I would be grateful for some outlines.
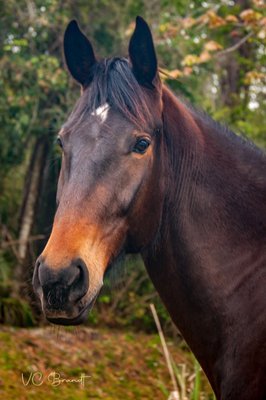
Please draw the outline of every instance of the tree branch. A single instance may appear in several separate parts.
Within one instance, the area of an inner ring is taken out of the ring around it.
[[[233,52],[243,45],[253,34],[254,36],[254,32],[251,32],[245,36],[235,44],[232,46],[226,49],[216,53],[213,57],[215,58]]]

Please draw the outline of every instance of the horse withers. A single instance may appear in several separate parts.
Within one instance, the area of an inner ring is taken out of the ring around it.
[[[217,124],[209,117],[184,104],[159,80],[156,55],[150,30],[145,21],[139,16],[129,46],[129,59],[115,57],[97,61],[91,43],[80,30],[75,21],[70,22],[65,32],[64,43],[65,59],[70,72],[83,89],[74,109],[59,133],[58,142],[62,150],[62,165],[58,185],[57,198],[58,206],[51,234],[46,247],[36,263],[33,279],[33,286],[41,301],[45,317],[55,324],[72,325],[84,321],[101,288],[106,270],[112,267],[120,256],[127,253],[140,253],[153,282],[172,318],[199,361],[208,377],[218,400],[266,400],[266,158],[264,153],[252,144]]]

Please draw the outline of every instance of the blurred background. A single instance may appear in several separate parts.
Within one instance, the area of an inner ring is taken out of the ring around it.
[[[128,42],[134,28],[136,15],[141,15],[147,20],[152,30],[163,80],[177,95],[210,114],[213,118],[226,124],[237,133],[245,135],[261,147],[266,147],[265,122],[266,66],[266,23],[264,0],[223,0],[219,1],[153,0],[0,0],[0,186],[0,394],[5,393],[4,399],[48,398],[80,399],[87,398],[124,399],[166,399],[170,392],[170,381],[167,373],[149,304],[154,303],[171,348],[176,377],[181,390],[182,399],[213,399],[212,393],[182,338],[172,324],[151,283],[139,258],[130,259],[109,277],[93,311],[88,318],[87,326],[78,330],[65,329],[59,333],[45,324],[31,288],[31,277],[35,260],[48,239],[53,220],[57,180],[60,167],[60,152],[55,144],[58,131],[79,96],[79,87],[70,77],[64,65],[62,43],[65,26],[74,17],[92,42],[97,56],[127,55]],[[41,370],[43,374],[53,368],[61,368],[63,376],[76,376],[87,368],[89,358],[89,372],[93,375],[89,389],[65,386],[55,388],[45,383],[39,386],[25,387],[21,381],[21,373]],[[85,360],[73,354],[84,354],[89,351]],[[61,346],[50,349],[60,342]],[[71,360],[69,366],[64,359]]]

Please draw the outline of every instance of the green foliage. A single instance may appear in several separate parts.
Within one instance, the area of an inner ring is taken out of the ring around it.
[[[0,284],[2,284],[4,288],[5,286],[9,280],[10,276],[10,264],[15,261],[11,258],[9,253],[2,250],[0,252]],[[2,296],[1,289],[0,291],[0,297]]]
[[[27,326],[27,327],[35,325],[35,321],[30,306],[24,301],[20,299],[8,297],[0,297],[0,323],[3,323],[14,326]]]

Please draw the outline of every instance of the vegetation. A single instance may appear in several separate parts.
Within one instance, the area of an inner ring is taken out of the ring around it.
[[[265,62],[266,22],[264,0],[210,0],[206,1],[166,0],[135,0],[119,1],[109,0],[10,0],[0,2],[0,36],[2,45],[0,49],[0,157],[1,161],[0,176],[0,322],[22,326],[32,326],[40,322],[41,316],[32,296],[30,282],[34,261],[46,242],[51,228],[55,206],[56,183],[60,167],[60,153],[54,144],[57,132],[79,95],[79,89],[67,73],[62,56],[62,40],[65,27],[70,19],[76,18],[82,28],[91,39],[99,57],[118,54],[126,55],[128,40],[133,30],[135,15],[142,15],[151,25],[159,59],[161,78],[179,95],[193,104],[202,108],[216,119],[227,124],[238,133],[244,134],[261,146],[266,146],[266,138],[263,131],[266,122],[265,105],[266,77]],[[151,301],[155,304],[165,332],[175,337],[182,343],[148,278],[141,261],[137,258],[128,260],[124,269],[115,271],[117,290],[113,290],[113,277],[108,277],[106,286],[88,322],[95,327],[101,325],[138,331],[155,332],[155,325],[148,306]],[[132,389],[137,399],[137,384]],[[147,394],[147,398],[152,398],[156,395]],[[102,367],[99,361],[99,375]]]
[[[21,399],[36,399],[43,400],[48,398],[52,400],[61,399],[67,400],[78,399],[132,400],[167,399],[171,390],[170,378],[164,361],[158,336],[139,333],[125,333],[117,331],[95,330],[86,328],[72,329],[64,329],[58,332],[54,329],[46,327],[31,330],[25,329],[4,328],[0,334],[1,347],[0,360],[1,379],[0,384],[0,396],[6,400]],[[175,366],[175,370],[181,391],[181,400],[213,400],[213,396],[205,377],[188,351],[182,351],[168,341]],[[88,376],[84,381],[84,386],[79,383],[62,381],[60,385],[56,384],[53,373],[60,374],[60,379],[80,379],[81,374]]]

